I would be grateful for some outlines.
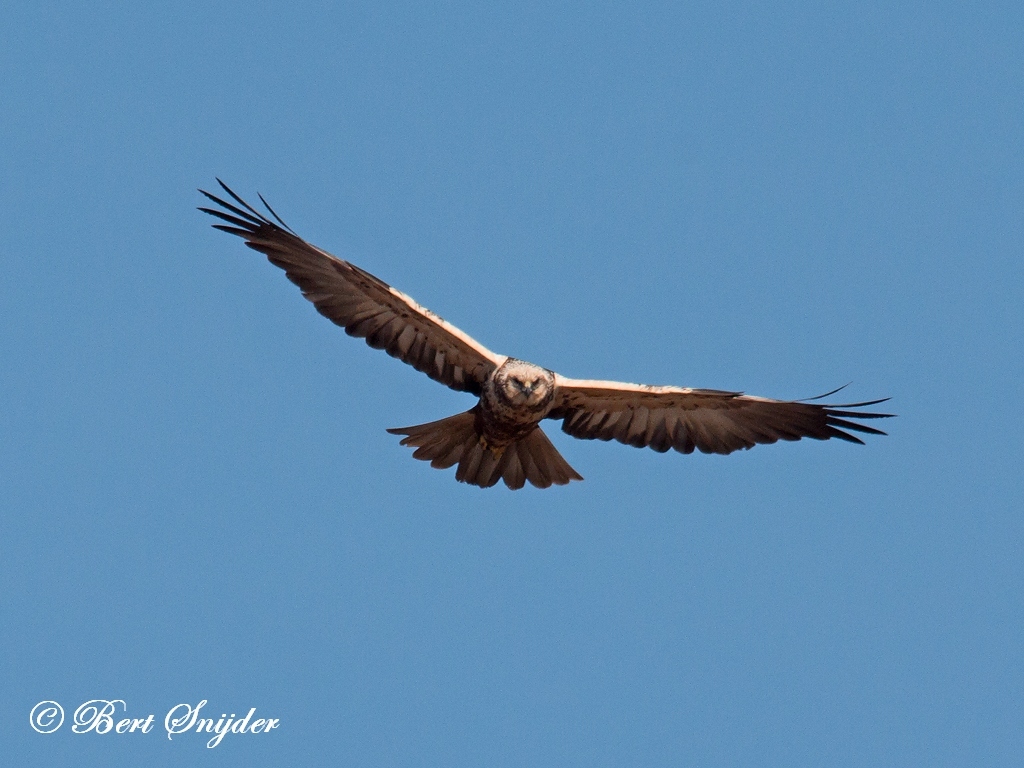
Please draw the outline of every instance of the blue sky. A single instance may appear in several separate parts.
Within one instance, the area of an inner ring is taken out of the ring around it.
[[[8,7],[0,37],[0,258],[0,496],[2,597],[0,743],[16,765],[657,765],[960,766],[1016,764],[1024,750],[1024,505],[1019,442],[1024,351],[1024,11],[1019,3],[703,3],[331,4],[303,2],[250,4],[28,3]],[[473,404],[325,322],[278,271],[194,210],[218,175],[248,198],[258,190],[302,236],[384,278],[492,348],[573,376],[731,389],[780,398],[810,397],[851,381],[842,398],[892,397],[889,436],[860,447],[834,441],[765,446],[727,457],[667,455],[547,433],[586,482],[544,491],[470,488],[412,458],[384,428],[437,420]],[[212,751],[196,733],[167,739],[161,722],[172,706],[204,700],[210,712],[280,718],[277,731],[228,737]],[[71,734],[73,709],[91,699],[124,699],[127,717],[156,716],[151,734]],[[28,712],[43,699],[61,703],[69,721],[51,736],[32,731]]]

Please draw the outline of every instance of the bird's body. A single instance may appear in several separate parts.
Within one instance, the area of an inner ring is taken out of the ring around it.
[[[527,481],[541,488],[583,479],[560,455],[538,425],[545,418],[562,420],[562,431],[577,438],[610,440],[663,451],[722,453],[783,440],[839,438],[854,443],[863,442],[846,430],[880,435],[885,433],[850,419],[884,418],[890,415],[854,410],[883,400],[840,405],[774,400],[724,391],[570,379],[531,363],[497,354],[371,274],[300,239],[266,206],[276,222],[259,213],[221,183],[237,206],[203,191],[221,209],[200,209],[228,223],[214,226],[244,238],[247,244],[281,267],[319,312],[375,348],[382,349],[451,388],[476,395],[480,399],[469,411],[427,424],[387,431],[405,436],[401,444],[415,447],[414,458],[430,461],[438,469],[457,465],[456,480],[488,488],[502,479],[509,488],[521,488]]]
[[[526,434],[548,415],[554,403],[555,389],[555,374],[551,371],[515,358],[509,358],[489,375],[484,384],[480,402],[480,416],[490,443],[496,447],[513,442]]]

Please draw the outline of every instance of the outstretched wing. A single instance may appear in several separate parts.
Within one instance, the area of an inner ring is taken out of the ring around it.
[[[507,358],[492,352],[452,325],[369,273],[306,242],[287,227],[261,196],[261,200],[276,222],[254,209],[218,179],[218,183],[238,205],[232,204],[202,190],[198,190],[220,207],[199,209],[228,223],[213,225],[217,229],[242,237],[248,246],[266,255],[270,262],[284,270],[288,278],[299,287],[320,313],[344,329],[350,335],[364,338],[371,347],[381,349],[453,389],[479,395],[486,377]]]
[[[724,454],[782,440],[798,440],[805,437],[824,440],[834,438],[862,444],[862,440],[848,431],[881,435],[886,433],[853,420],[884,418],[892,415],[854,410],[880,403],[886,399],[848,404],[822,404],[805,401],[781,401],[716,390],[652,386],[604,381],[574,380],[556,375],[555,407],[548,418],[563,419],[562,431],[577,438],[611,440],[664,452],[671,448],[683,453],[701,452]]]

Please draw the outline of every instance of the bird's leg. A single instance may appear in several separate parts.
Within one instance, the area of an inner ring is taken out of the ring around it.
[[[490,451],[495,458],[500,458],[503,454],[507,446],[503,444],[495,444],[488,440],[485,435],[479,435],[479,442],[482,447]]]

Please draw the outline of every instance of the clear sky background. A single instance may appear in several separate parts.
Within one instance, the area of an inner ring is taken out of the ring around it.
[[[1020,444],[1024,340],[1024,6],[1018,2],[394,3],[42,3],[8,3],[0,33],[0,611],[0,748],[8,765],[697,766],[965,766],[1018,764],[1024,752],[1024,491]],[[763,446],[727,457],[654,453],[547,432],[586,482],[542,491],[477,490],[416,460],[383,429],[444,418],[474,402],[351,338],[318,315],[281,273],[194,209],[219,175],[247,198],[259,190],[303,237],[381,276],[492,348],[573,376],[742,390],[779,399],[809,397],[850,382],[845,401],[892,396],[889,435],[860,447],[836,441]],[[272,734],[230,736],[213,751],[194,733],[166,740],[162,717],[173,705],[209,700],[205,714],[257,712],[282,722]],[[129,717],[156,716],[153,733],[121,735],[71,734],[72,710],[97,698],[125,700]],[[44,698],[62,703],[69,721],[51,736],[30,729],[29,710]]]

